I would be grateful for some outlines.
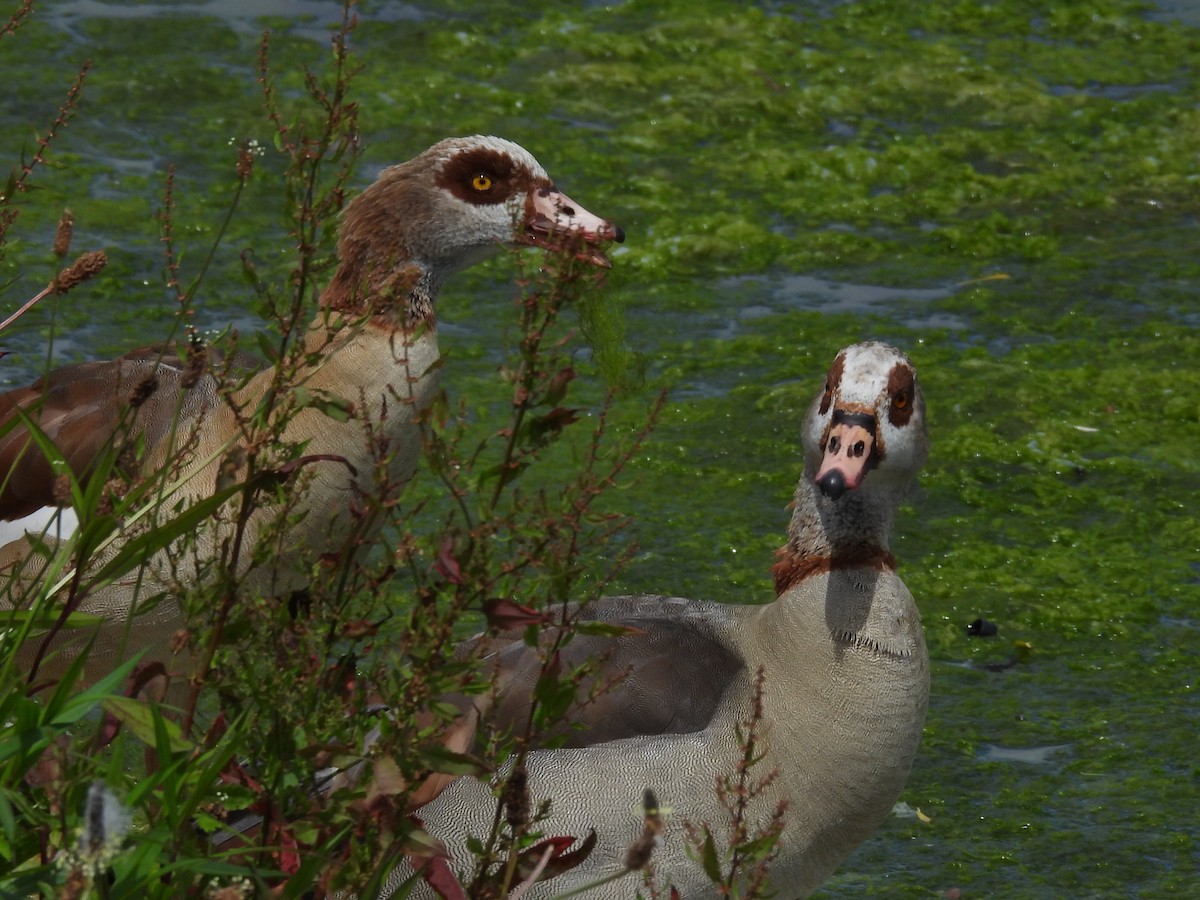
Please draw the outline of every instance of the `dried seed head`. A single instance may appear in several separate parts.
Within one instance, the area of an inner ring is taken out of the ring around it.
[[[65,257],[69,251],[73,233],[73,215],[69,208],[64,210],[58,224],[53,246],[53,253],[60,259]]]
[[[239,179],[246,182],[252,174],[255,158],[263,156],[266,150],[256,140],[250,139],[238,142],[234,139],[229,142],[237,145],[237,160],[235,170]]]
[[[243,145],[239,150],[235,169],[237,175],[240,180],[245,181],[249,179],[253,171],[254,156]]]
[[[186,354],[186,366],[181,381],[181,385],[185,390],[194,387],[206,371],[208,359],[208,348],[199,340],[188,343]]]
[[[530,811],[526,769],[522,763],[515,768],[511,774],[506,785],[503,798],[507,822],[514,832],[519,833],[528,825],[530,818]]]
[[[137,471],[141,454],[138,442],[126,433],[120,436],[115,468],[120,473],[133,473]],[[119,498],[127,489],[120,477],[113,477],[106,486],[106,492],[110,492],[113,498]]]
[[[170,651],[174,656],[187,649],[191,637],[190,632],[186,629],[180,629],[173,634],[170,639],[168,645]]]
[[[655,794],[646,788],[643,801],[644,813],[644,826],[642,834],[628,847],[625,858],[625,866],[627,871],[640,871],[648,864],[655,848],[659,845],[664,826],[663,818]]]
[[[126,489],[124,482],[118,478],[111,478],[106,484],[97,502],[96,511],[97,516],[106,516],[112,514],[118,500]]]
[[[136,409],[145,403],[159,388],[159,380],[156,371],[150,371],[145,374],[134,387],[129,396],[129,406]]]
[[[61,271],[54,283],[54,292],[60,294],[65,293],[85,281],[102,271],[108,261],[104,251],[89,251],[79,256],[71,266]]]
[[[52,497],[56,505],[65,507],[70,505],[71,501],[71,483],[70,476],[64,473],[57,476],[54,480],[52,490]]]
[[[628,847],[624,862],[625,868],[629,871],[641,871],[649,862],[657,842],[652,838],[648,838],[645,831]]]

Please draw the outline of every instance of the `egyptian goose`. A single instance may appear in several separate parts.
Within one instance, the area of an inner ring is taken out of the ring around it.
[[[687,856],[683,822],[709,822],[718,841],[727,840],[729,815],[716,799],[715,778],[736,771],[740,754],[737,732],[751,716],[756,672],[763,669],[761,760],[753,775],[777,771],[777,778],[748,811],[754,824],[765,824],[780,801],[788,802],[777,856],[770,870],[770,884],[780,898],[806,897],[887,817],[908,776],[919,742],[928,700],[928,659],[917,607],[897,573],[888,544],[895,509],[927,456],[925,406],[913,366],[901,352],[880,343],[862,343],[839,352],[803,423],[804,473],[797,486],[788,537],[773,568],[777,598],[764,605],[730,605],[652,595],[607,598],[585,609],[584,617],[631,628],[618,639],[579,635],[563,649],[563,671],[587,658],[602,659],[598,679],[618,686],[572,713],[563,748],[531,750],[527,762],[530,807],[550,799],[550,816],[535,827],[546,835],[583,837],[595,828],[598,844],[581,866],[536,886],[524,897],[550,897],[622,870],[626,852],[643,831],[643,789],[651,788],[668,814],[660,844],[651,857],[659,882],[671,881],[686,899],[719,896],[697,862]],[[454,867],[471,870],[466,836],[487,837],[496,810],[491,784],[463,777],[416,813],[427,829],[447,845]],[[501,728],[523,729],[540,663],[518,635],[478,640],[474,648],[502,686],[493,719]],[[581,897],[629,898],[641,881],[631,874]],[[396,871],[393,887],[408,873]]]
[[[254,589],[280,596],[307,583],[304,573],[320,554],[354,552],[378,530],[378,460],[386,459],[387,487],[393,492],[412,475],[422,451],[419,416],[437,392],[439,356],[434,302],[446,277],[510,245],[547,246],[552,236],[565,239],[596,265],[608,265],[597,245],[623,239],[621,228],[588,212],[558,190],[540,164],[521,146],[492,136],[445,139],[406,163],[389,167],[345,209],[338,240],[338,266],[321,296],[319,313],[304,336],[308,362],[282,392],[295,398],[301,385],[309,398],[339,398],[352,412],[343,422],[312,406],[299,408],[287,425],[283,439],[302,445],[306,457],[322,460],[306,466],[298,518],[276,542],[270,565],[239,572]],[[137,472],[153,472],[171,464],[184,485],[165,502],[168,507],[213,495],[222,461],[236,460],[242,436],[231,404],[222,398],[212,362],[203,373],[173,349],[150,348],[107,362],[88,362],[55,370],[34,384],[0,396],[0,516],[19,535],[30,526],[21,517],[42,515],[64,501],[49,465],[20,424],[4,431],[16,408],[25,410],[55,443],[77,476],[85,479],[100,452],[121,436],[113,433],[118,422],[131,421],[130,436],[145,444]],[[133,650],[162,643],[181,623],[180,609],[168,598],[137,619],[126,643],[125,622],[142,580],[137,601],[169,593],[174,579],[195,578],[218,552],[229,530],[207,527],[188,567],[162,553],[142,572],[87,597],[80,609],[109,618],[88,658],[88,676],[94,678]],[[248,418],[272,390],[273,369],[254,374],[233,396],[233,404]],[[0,551],[0,566],[28,565],[28,539],[22,538]],[[251,518],[241,558],[248,560],[259,529],[278,512],[269,506]],[[138,408],[129,411],[131,393],[140,392]]]

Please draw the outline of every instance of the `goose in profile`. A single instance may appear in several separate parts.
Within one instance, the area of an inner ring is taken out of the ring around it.
[[[279,597],[306,586],[311,563],[323,555],[353,553],[372,538],[380,526],[378,509],[412,476],[422,452],[420,415],[437,393],[439,362],[435,305],[445,278],[511,245],[547,246],[561,240],[595,265],[608,266],[600,245],[624,240],[621,228],[587,211],[557,189],[538,161],[520,145],[497,137],[475,136],[443,140],[409,161],[388,168],[344,210],[337,243],[338,265],[320,299],[320,310],[303,336],[306,361],[287,383],[277,386],[273,368],[251,374],[229,399],[221,394],[219,366],[173,347],[142,348],[110,361],[80,363],[53,371],[33,384],[0,395],[0,525],[7,523],[8,535],[0,539],[0,569],[31,574],[29,531],[49,526],[48,537],[66,536],[70,512],[61,482],[17,415],[20,409],[52,440],[76,477],[85,481],[103,452],[117,443],[127,450],[117,458],[130,477],[168,469],[179,486],[162,504],[167,510],[196,503],[236,477],[246,451],[246,423],[267,403],[295,406],[282,439],[303,448],[302,493],[291,499],[286,529],[265,528],[280,512],[269,504],[251,515],[242,539],[237,574],[255,591]],[[185,564],[164,550],[147,567],[87,596],[78,610],[105,617],[87,661],[84,680],[93,680],[137,649],[162,648],[183,620],[170,588],[179,581],[204,579],[213,559],[227,550],[236,503],[225,507],[226,527],[204,527]],[[0,594],[0,617],[26,579],[11,577]],[[332,418],[320,404],[303,405],[301,396],[333,402],[349,415]],[[275,544],[250,563],[261,530]],[[157,602],[125,628],[131,609],[151,598]],[[90,629],[70,639],[80,643],[91,636]],[[71,654],[59,654],[60,670]]]
[[[781,801],[787,805],[769,884],[779,898],[807,897],[886,818],[904,786],[919,745],[928,699],[928,658],[917,606],[897,572],[888,541],[897,507],[927,456],[925,405],[914,367],[903,353],[881,343],[861,343],[839,351],[803,422],[804,471],[796,490],[787,539],[773,568],[776,598],[762,605],[733,605],[654,595],[611,597],[585,607],[580,618],[624,627],[623,637],[578,635],[561,650],[563,671],[588,659],[598,660],[597,683],[616,685],[570,713],[561,746],[531,750],[526,759],[530,809],[550,800],[549,817],[534,827],[549,837],[598,835],[594,849],[581,865],[533,887],[525,897],[549,898],[622,870],[627,850],[643,831],[642,793],[650,787],[665,812],[665,829],[651,858],[659,884],[670,882],[689,900],[719,896],[699,864],[686,853],[684,822],[709,824],[718,843],[728,840],[728,813],[715,794],[716,777],[736,772],[741,756],[739,733],[754,716],[757,672],[763,673],[755,778],[774,771],[775,777],[747,809],[750,828],[767,826]],[[428,831],[445,842],[453,869],[471,870],[468,835],[486,839],[496,811],[491,784],[463,777],[416,813]],[[500,684],[490,718],[499,728],[522,732],[541,661],[517,633],[476,639],[470,647]],[[641,875],[632,874],[579,895],[590,899],[633,897]],[[391,879],[395,888],[410,874],[398,870]]]

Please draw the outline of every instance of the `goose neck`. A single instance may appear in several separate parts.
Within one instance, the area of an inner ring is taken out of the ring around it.
[[[896,562],[888,546],[896,499],[866,486],[833,500],[824,496],[814,484],[811,474],[806,473],[797,486],[787,542],[778,552],[778,559],[772,570],[778,595],[807,577],[836,570],[861,567],[894,571]]]
[[[394,262],[390,265],[374,265],[368,260],[351,257],[343,260],[321,297],[320,304],[323,313],[335,313],[347,319],[370,318],[375,324],[406,332],[434,325],[435,303],[442,279],[435,268],[411,259]]]

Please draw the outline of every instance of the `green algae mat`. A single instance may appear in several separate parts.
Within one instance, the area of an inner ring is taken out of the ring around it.
[[[605,381],[627,384],[616,415],[632,429],[657,388],[671,389],[664,418],[608,503],[631,517],[638,554],[616,587],[750,603],[771,598],[769,568],[800,466],[799,420],[837,348],[862,339],[888,340],[912,355],[929,401],[933,455],[895,527],[900,569],[922,609],[933,662],[933,698],[922,751],[896,814],[823,888],[821,897],[1097,897],[1189,895],[1200,863],[1198,711],[1200,564],[1200,257],[1196,254],[1200,188],[1200,30],[1145,4],[1118,2],[666,3],[364,3],[353,39],[364,153],[358,183],[448,134],[499,133],[532,149],[566,193],[627,229],[598,312],[597,348],[577,361],[597,397]],[[9,98],[0,113],[0,153],[15,165],[30,156],[81,62],[93,60],[80,107],[23,205],[2,262],[5,312],[46,283],[54,225],[64,205],[75,211],[77,248],[105,247],[113,263],[102,279],[6,333],[0,381],[16,385],[36,375],[50,346],[61,361],[120,351],[164,335],[172,319],[155,219],[167,166],[175,165],[181,246],[199,259],[219,226],[233,188],[234,141],[269,141],[255,75],[258,32],[272,28],[272,61],[284,91],[300,89],[300,67],[323,65],[337,4],[280,4],[272,17],[208,16],[201,5],[61,4],[47,2],[19,38],[0,41]],[[499,259],[449,285],[442,309],[452,395],[504,398],[495,374],[512,317],[511,260]],[[285,241],[269,147],[198,299],[205,326],[253,329],[261,320],[238,273],[244,248],[268,269]],[[994,638],[970,637],[966,626],[980,617],[999,626]]]

